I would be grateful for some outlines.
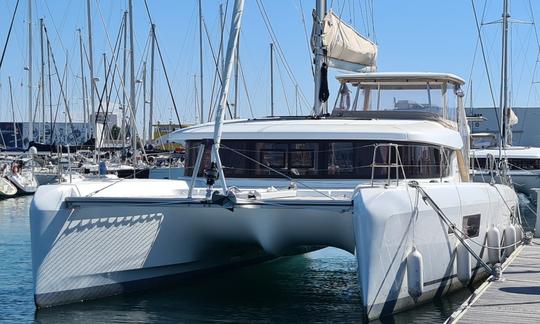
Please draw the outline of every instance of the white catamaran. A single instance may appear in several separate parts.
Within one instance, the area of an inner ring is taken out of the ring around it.
[[[324,1],[318,0],[314,32],[316,79],[314,116],[222,121],[242,13],[243,0],[236,0],[227,55],[226,73],[215,123],[204,124],[176,131],[171,137],[186,144],[187,154],[184,180],[108,179],[39,187],[30,211],[35,299],[38,308],[111,295],[171,281],[185,276],[307,251],[328,246],[340,248],[356,255],[359,281],[367,317],[371,319],[403,310],[480,279],[493,270],[491,266],[510,252],[520,233],[516,214],[517,198],[511,187],[498,184],[474,183],[469,181],[469,135],[461,95],[462,79],[451,74],[435,73],[359,73],[339,77],[340,95],[332,114],[325,114],[324,72],[329,39],[325,39],[328,18]],[[376,49],[368,40],[355,38],[367,45],[370,61],[375,59]],[[507,249],[497,251],[502,237]],[[332,27],[345,26],[339,19]]]

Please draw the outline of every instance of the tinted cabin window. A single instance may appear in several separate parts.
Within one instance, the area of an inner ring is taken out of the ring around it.
[[[451,150],[422,144],[406,143],[400,144],[398,149],[399,155],[396,154],[396,148],[380,142],[364,141],[286,141],[255,140],[236,141],[224,140],[222,144],[220,153],[225,175],[229,177],[283,178],[283,174],[295,178],[371,179],[373,162],[380,167],[374,168],[374,178],[379,179],[388,178],[388,165],[397,163],[399,158],[403,169],[390,168],[390,176],[394,179],[399,172],[399,178],[403,178],[403,170],[407,178],[436,178],[448,176],[450,171],[449,165]],[[187,141],[185,175],[191,177],[198,152],[199,141]],[[206,146],[198,176],[203,176],[203,170],[210,166],[210,148]]]
[[[521,169],[527,170],[540,169],[540,160],[536,159],[508,159],[508,161],[510,169],[518,170]]]
[[[540,169],[540,159],[519,159],[516,158],[512,159],[508,159],[508,165],[511,170],[536,170]],[[474,168],[478,170],[483,169],[489,169],[489,166],[485,158],[471,158],[471,164]],[[499,159],[494,159],[497,161]]]

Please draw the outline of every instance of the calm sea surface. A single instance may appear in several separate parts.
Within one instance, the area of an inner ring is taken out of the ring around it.
[[[36,311],[33,302],[29,222],[28,212],[31,196],[0,201],[0,323],[25,323],[29,322],[52,323],[72,322],[77,323],[187,323],[208,321],[233,322],[362,322],[360,293],[357,285],[355,258],[346,252],[330,248],[300,256],[283,258],[263,264],[249,267],[194,281],[172,288],[114,297]],[[385,323],[439,323],[444,321],[462,302],[470,294],[465,289],[410,311],[385,319]]]

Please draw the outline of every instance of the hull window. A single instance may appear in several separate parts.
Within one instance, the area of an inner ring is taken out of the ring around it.
[[[479,214],[474,214],[476,215],[465,216],[463,219],[463,225],[462,229],[464,233],[469,237],[467,238],[473,238],[478,236],[479,235],[480,223],[481,215]]]

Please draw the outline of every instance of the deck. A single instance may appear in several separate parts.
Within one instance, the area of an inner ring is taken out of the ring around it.
[[[478,288],[446,322],[447,323],[523,323],[540,323],[540,239],[534,239],[531,245],[520,246],[508,259],[503,266],[503,281],[487,281]]]

